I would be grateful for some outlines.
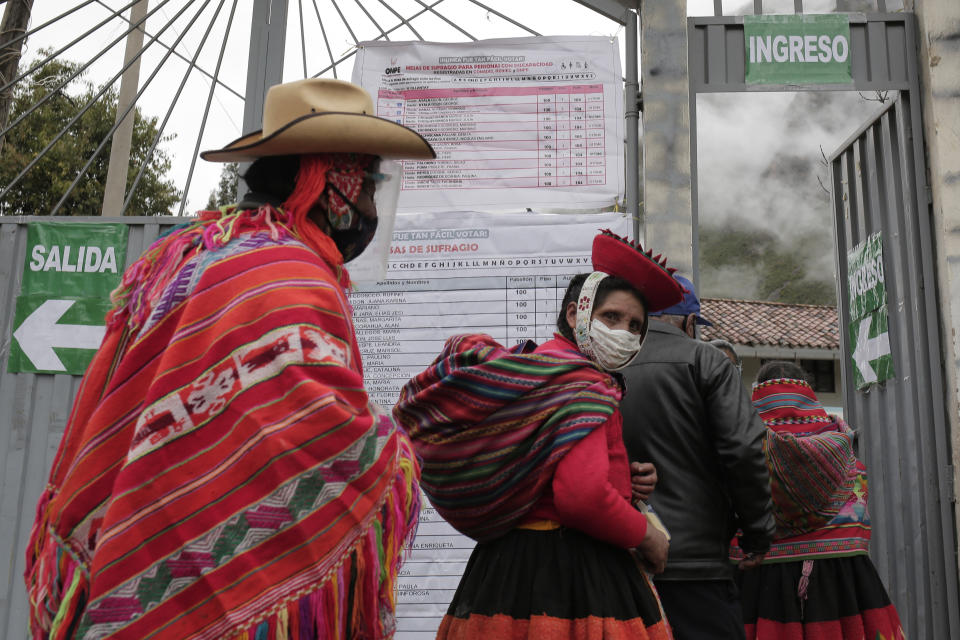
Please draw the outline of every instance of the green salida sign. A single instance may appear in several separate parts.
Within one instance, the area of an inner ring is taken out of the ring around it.
[[[104,318],[110,307],[109,293],[119,284],[126,256],[127,226],[122,224],[93,223],[42,222],[29,224],[21,291],[16,301],[12,347],[8,365],[8,372],[26,372],[83,374],[105,334]]]
[[[746,52],[745,61],[745,80],[747,84],[803,85],[810,84],[852,84],[849,17],[839,14],[822,15],[785,15],[743,16]]]
[[[877,233],[870,236],[848,252],[847,262],[850,320],[848,331],[849,343],[852,347],[853,368],[856,387],[861,390],[872,384],[895,377],[889,337],[889,328],[881,235]]]

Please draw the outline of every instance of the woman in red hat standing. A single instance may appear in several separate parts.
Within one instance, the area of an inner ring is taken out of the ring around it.
[[[459,530],[478,541],[437,637],[442,639],[533,638],[639,638],[664,639],[670,637],[657,597],[642,568],[656,573],[665,567],[668,543],[665,533],[631,503],[631,483],[618,406],[624,389],[617,373],[637,355],[647,329],[647,312],[668,307],[681,299],[682,290],[663,263],[607,231],[594,238],[592,273],[574,277],[566,291],[554,338],[538,347],[529,342],[508,350],[483,334],[452,337],[434,364],[407,384],[393,412],[411,436],[423,465],[422,487],[439,513]]]

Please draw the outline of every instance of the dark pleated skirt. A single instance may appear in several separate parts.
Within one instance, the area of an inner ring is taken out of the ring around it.
[[[517,529],[494,541],[478,544],[474,549],[456,593],[438,631],[438,639],[481,640],[516,640],[530,638],[557,640],[639,639],[666,640],[670,637],[655,591],[628,551],[599,541],[575,530],[562,528],[548,531]]]
[[[805,601],[798,596],[798,587],[801,579],[803,561],[764,564],[754,570],[738,571],[737,580],[740,591],[747,640],[845,640],[866,638],[870,640],[901,640],[904,636],[898,615],[871,561],[867,555],[813,560]]]

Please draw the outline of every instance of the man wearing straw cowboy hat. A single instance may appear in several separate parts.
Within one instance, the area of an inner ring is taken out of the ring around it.
[[[28,552],[26,577],[32,634],[39,638],[268,638],[389,637],[393,632],[393,589],[404,541],[412,534],[418,511],[418,468],[408,442],[390,416],[368,402],[345,289],[350,280],[345,264],[383,234],[390,205],[389,158],[433,158],[433,148],[416,132],[373,115],[371,96],[357,86],[336,80],[315,79],[274,86],[266,97],[263,129],[201,156],[210,161],[254,161],[245,179],[252,190],[237,206],[209,212],[156,241],[126,273],[113,298],[106,336],[83,381],[37,512]]]

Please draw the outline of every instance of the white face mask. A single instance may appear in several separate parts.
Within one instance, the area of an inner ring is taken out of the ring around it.
[[[638,354],[642,343],[641,336],[626,330],[616,329],[611,329],[599,319],[592,319],[589,332],[593,350],[594,359],[601,368],[608,371],[617,371],[629,365]]]

